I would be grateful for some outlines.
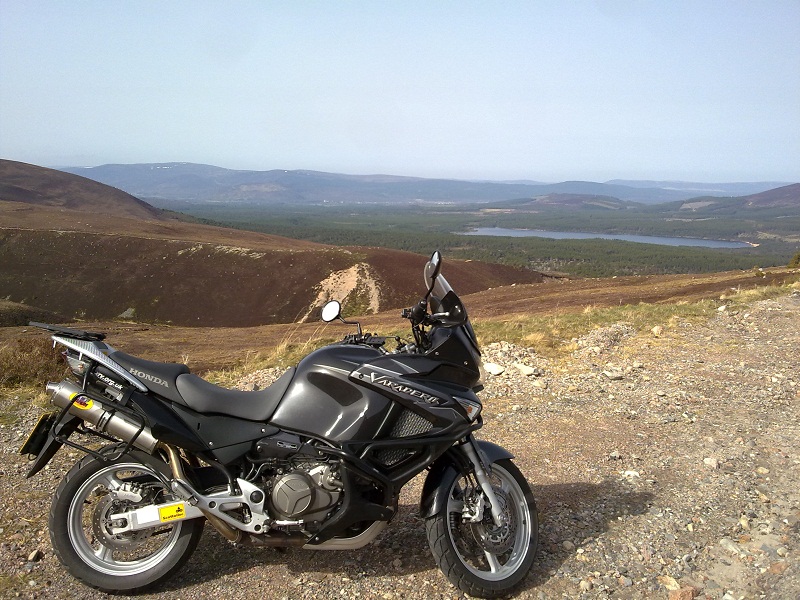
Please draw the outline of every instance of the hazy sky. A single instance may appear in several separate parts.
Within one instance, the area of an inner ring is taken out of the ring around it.
[[[538,1],[202,2],[0,0],[0,157],[49,166],[172,161],[200,162],[236,169],[308,169],[362,174],[375,173],[476,179],[593,180],[624,178],[711,181],[800,181],[800,0]]]

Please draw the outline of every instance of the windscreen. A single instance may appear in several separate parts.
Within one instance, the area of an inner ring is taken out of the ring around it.
[[[440,274],[436,278],[430,298],[431,310],[432,314],[441,313],[449,313],[449,316],[440,319],[442,323],[447,326],[455,326],[467,323],[467,313],[457,294],[454,292],[444,276]]]

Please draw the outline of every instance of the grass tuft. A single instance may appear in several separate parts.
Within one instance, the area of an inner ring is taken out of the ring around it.
[[[65,365],[58,350],[53,347],[52,343],[49,339],[35,338],[23,338],[7,344],[0,346],[0,388],[23,387],[42,387],[47,380],[61,379],[65,370]]]
[[[474,326],[481,344],[504,341],[534,349],[539,354],[553,358],[563,357],[575,350],[574,340],[596,329],[622,322],[629,323],[638,331],[648,331],[657,325],[668,329],[683,321],[700,322],[714,315],[719,304],[719,300],[702,300],[691,302],[681,301],[676,303],[654,304],[644,303],[605,308],[600,308],[590,305],[577,312],[563,312],[545,315],[524,314],[506,317],[475,320]],[[765,286],[750,290],[735,290],[719,299],[732,306],[742,306],[763,300],[779,297],[800,288],[800,283],[796,283],[774,286]]]

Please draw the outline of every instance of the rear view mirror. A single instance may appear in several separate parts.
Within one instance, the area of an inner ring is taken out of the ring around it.
[[[324,305],[321,311],[321,317],[322,321],[329,323],[335,320],[340,319],[341,315],[341,305],[337,300],[332,300]]]
[[[433,289],[436,279],[441,271],[442,261],[441,253],[437,249],[432,255],[425,267],[424,275],[428,292],[429,293]]]

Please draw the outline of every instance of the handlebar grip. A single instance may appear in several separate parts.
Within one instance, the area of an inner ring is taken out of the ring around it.
[[[426,311],[427,303],[422,301],[411,309],[411,313],[410,317],[414,323],[421,323],[425,319],[426,315]]]

